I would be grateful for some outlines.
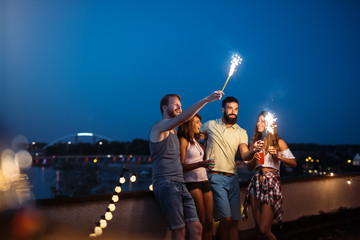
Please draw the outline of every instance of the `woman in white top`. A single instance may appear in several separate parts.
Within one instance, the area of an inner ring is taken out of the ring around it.
[[[278,136],[276,123],[272,125],[273,133],[268,130],[260,145],[258,151],[248,163],[248,170],[251,171],[255,168],[255,174],[252,178],[248,187],[244,203],[243,219],[247,219],[248,205],[250,203],[257,231],[265,239],[277,239],[271,231],[271,227],[274,219],[278,222],[282,223],[282,196],[280,186],[280,163],[282,163],[295,168],[297,164],[295,158],[288,147],[285,141]],[[251,140],[251,146],[257,141],[261,140],[266,131],[266,127],[269,123],[265,119],[267,114],[270,114],[266,111],[262,111],[259,115],[255,129],[255,132]]]
[[[205,168],[212,168],[214,163],[210,160],[203,160],[204,154],[204,150],[195,137],[199,136],[201,124],[201,118],[199,114],[196,114],[192,119],[179,126],[178,133],[180,144],[180,158],[182,163],[184,174],[184,181],[188,189],[194,200],[196,206],[199,219],[203,227],[203,240],[212,239],[213,235],[212,229],[213,211],[213,197],[210,184],[207,177],[207,173]]]

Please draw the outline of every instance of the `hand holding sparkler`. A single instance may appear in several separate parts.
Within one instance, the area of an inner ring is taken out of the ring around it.
[[[242,59],[239,55],[235,54],[232,57],[230,69],[227,80],[226,81],[221,91],[223,91],[226,86],[228,81],[233,74],[236,68],[240,63],[241,65]]]
[[[211,102],[216,100],[220,100],[221,99],[223,94],[225,94],[222,91],[218,90],[219,91],[214,91],[212,94],[205,98],[205,99],[207,102]]]

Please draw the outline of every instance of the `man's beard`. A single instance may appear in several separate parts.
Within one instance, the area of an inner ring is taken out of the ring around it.
[[[228,115],[224,113],[223,118],[224,116],[225,121],[229,124],[233,124],[232,125],[237,123],[237,115],[234,114],[230,114]],[[230,118],[231,115],[234,116],[236,117],[234,118]]]
[[[169,116],[172,118],[174,118],[179,115],[178,113],[177,115],[176,110],[171,110],[173,111],[168,111],[167,114]]]

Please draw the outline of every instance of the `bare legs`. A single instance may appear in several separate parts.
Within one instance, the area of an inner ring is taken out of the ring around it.
[[[185,227],[182,227],[184,228],[176,229],[172,230],[172,240],[184,240],[185,238]]]
[[[193,240],[201,240],[202,234],[202,227],[200,222],[198,221],[196,222],[190,222],[186,223],[186,227],[188,232],[188,238],[186,239]],[[172,230],[172,240],[184,240],[186,231],[184,226],[183,228],[177,229]]]
[[[276,239],[275,235],[271,232],[271,228],[273,220],[273,216],[274,216],[272,208],[270,202],[263,204],[261,204],[259,199],[258,198],[257,200],[255,196],[250,196],[250,200],[252,211],[254,217],[256,228],[259,233],[263,239],[276,240]]]
[[[206,193],[204,193],[199,189],[195,189],[191,191],[190,191],[195,203],[199,219],[203,228],[202,235],[202,239],[205,240],[211,240],[213,235],[212,225],[213,213],[213,196],[211,191]]]
[[[220,222],[219,226],[217,230],[216,239],[219,240],[237,240],[238,238],[238,221],[236,220],[231,220],[231,217],[227,217],[220,220]]]

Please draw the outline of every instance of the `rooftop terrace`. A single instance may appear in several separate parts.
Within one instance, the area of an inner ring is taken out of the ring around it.
[[[360,239],[360,233],[358,226],[360,215],[360,174],[329,177],[321,177],[302,179],[283,180],[282,187],[284,199],[284,223],[281,231],[276,225],[273,230],[279,239],[290,239],[294,240],[301,239]],[[81,198],[51,199],[38,200],[24,209],[7,210],[0,213],[0,219],[1,223],[0,232],[1,239],[89,239],[89,234],[93,232],[95,225],[104,213],[113,195],[103,195]],[[166,231],[164,221],[151,191],[121,192],[111,221],[107,221],[107,227],[103,229],[101,239],[171,239],[171,233]],[[254,225],[251,214],[248,220],[239,224],[240,239],[255,239]],[[245,194],[246,184],[240,184],[241,196]],[[346,179],[352,179],[352,183],[348,184]]]

